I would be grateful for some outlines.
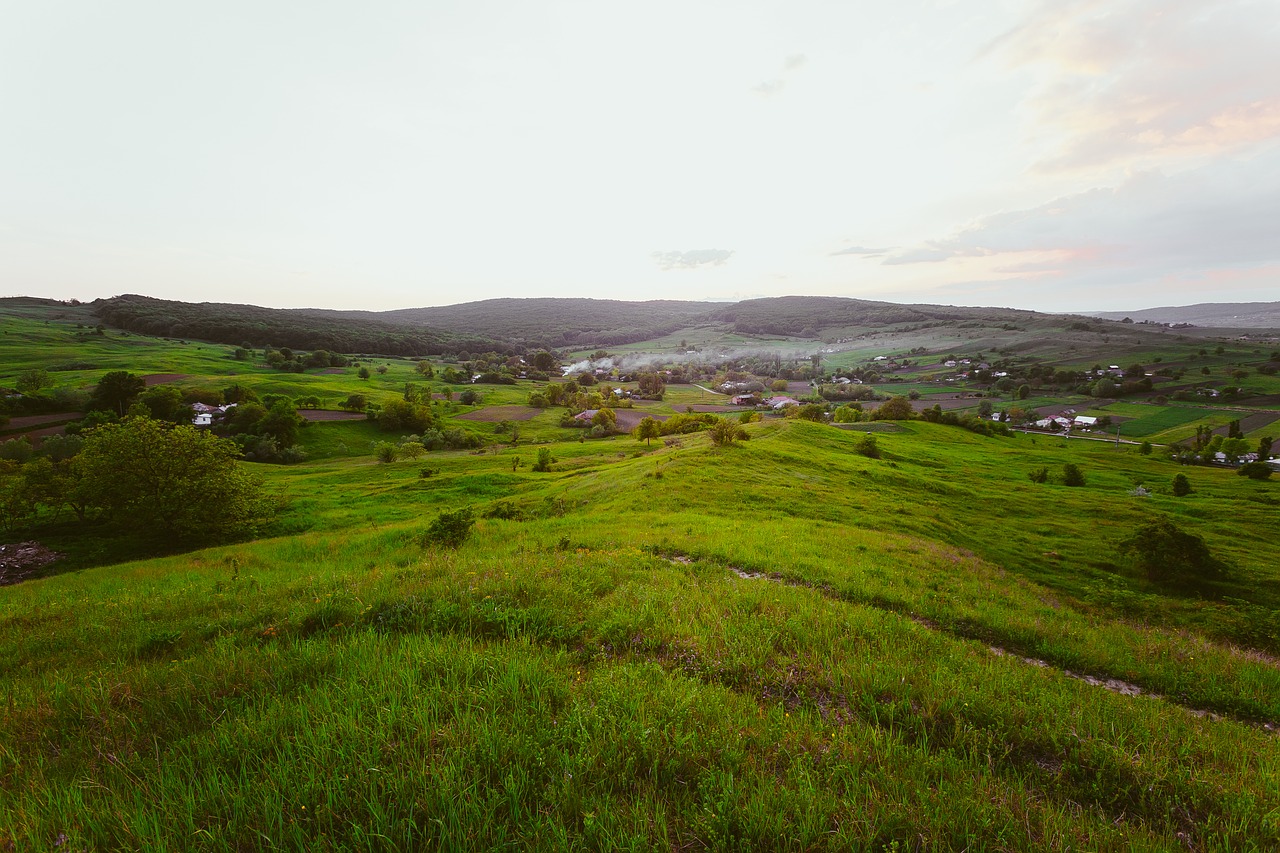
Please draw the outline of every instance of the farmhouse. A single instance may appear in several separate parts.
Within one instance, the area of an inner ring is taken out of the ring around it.
[[[776,396],[764,401],[772,410],[779,411],[790,406],[800,406],[799,401],[786,396]]]
[[[598,413],[599,409],[588,409],[574,416],[574,421],[587,422],[591,422],[592,418]]]
[[[1097,417],[1091,416],[1077,415],[1074,419],[1075,426],[1087,428],[1096,426],[1098,419]]]
[[[739,394],[731,398],[731,403],[734,405],[745,406],[754,405],[758,402],[758,398],[753,394]]]

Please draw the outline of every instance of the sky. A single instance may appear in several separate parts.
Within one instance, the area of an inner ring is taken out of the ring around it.
[[[180,300],[380,310],[515,296],[730,300],[797,294],[1061,311],[1126,310],[1163,305],[1280,299],[1280,1],[1092,0],[682,2],[382,0],[373,4],[311,0],[197,3],[168,0],[0,0],[0,294],[92,299],[129,292]]]

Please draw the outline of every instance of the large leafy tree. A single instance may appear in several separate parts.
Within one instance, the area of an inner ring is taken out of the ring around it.
[[[145,388],[145,382],[141,377],[126,371],[113,371],[104,375],[93,391],[90,402],[90,408],[108,410],[122,417]]]
[[[82,452],[75,458],[82,500],[106,515],[115,525],[128,531],[186,539],[220,539],[243,533],[267,515],[269,506],[260,480],[246,472],[238,463],[239,449],[236,443],[184,425],[171,428],[149,418],[131,418],[93,430],[86,438]]]

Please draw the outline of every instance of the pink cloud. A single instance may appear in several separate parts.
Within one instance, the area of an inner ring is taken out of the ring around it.
[[[1026,104],[1037,135],[1050,128],[1061,140],[1037,167],[1044,171],[1062,171],[1121,163],[1145,165],[1233,152],[1280,138],[1280,18],[1272,5],[1233,0],[1211,4],[1182,0],[1130,0],[1123,2],[1068,0],[1047,3],[987,48],[984,55],[1037,75],[1038,81]]]

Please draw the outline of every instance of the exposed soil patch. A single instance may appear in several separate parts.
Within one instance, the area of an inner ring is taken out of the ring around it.
[[[658,421],[665,421],[668,416],[635,409],[613,409],[616,416],[616,425],[618,429],[629,431],[635,428],[644,417],[651,417]]]
[[[76,412],[58,413],[12,417],[5,428],[6,431],[17,431],[52,424],[59,424],[82,418],[84,413]]]
[[[36,541],[29,541],[20,543],[0,545],[0,586],[17,584],[35,575],[39,570],[61,558],[62,554],[52,551]]]
[[[189,374],[168,373],[146,374],[142,378],[146,386],[150,386],[172,382],[190,378]]]
[[[1280,418],[1280,413],[1253,413],[1239,419],[1241,432],[1246,434],[1268,426]],[[1229,431],[1229,426],[1222,426],[1213,430],[1215,434],[1226,436]]]
[[[490,406],[456,416],[458,419],[482,422],[519,421],[527,421],[539,414],[542,410],[535,407],[516,405],[503,405],[499,406]]]
[[[745,411],[754,411],[753,407],[748,406],[716,405],[692,405],[691,407],[694,412],[703,413],[735,413]]]
[[[361,420],[367,419],[363,412],[354,412],[331,410],[314,410],[300,409],[297,414],[306,421],[315,422]]]
[[[33,448],[39,448],[43,438],[53,435],[65,435],[66,425],[57,425],[15,434],[5,434],[0,440],[16,440],[25,437],[31,442]]]

